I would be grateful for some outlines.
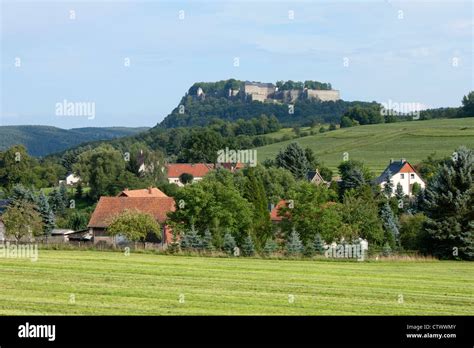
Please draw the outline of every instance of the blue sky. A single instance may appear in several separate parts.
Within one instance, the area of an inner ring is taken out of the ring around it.
[[[232,1],[228,2],[210,1],[21,1],[1,0],[1,125],[30,124],[52,125],[63,128],[107,126],[153,126],[164,118],[178,103],[183,94],[195,81],[213,81],[231,78],[268,82],[280,80],[315,80],[332,83],[333,88],[340,90],[342,99],[387,102],[416,102],[429,107],[458,106],[463,95],[473,89],[473,1]],[[95,103],[95,118],[55,115],[55,105],[63,101]],[[131,61],[128,68],[124,64],[127,57]],[[239,66],[234,66],[235,57],[239,59]],[[71,19],[72,10],[76,18]]]

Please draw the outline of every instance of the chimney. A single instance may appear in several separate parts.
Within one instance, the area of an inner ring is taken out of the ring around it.
[[[152,187],[148,187],[148,193],[151,194],[152,194]]]
[[[393,162],[393,158],[390,159],[390,164],[394,163]]]
[[[405,163],[406,161],[406,159],[402,158],[401,159],[401,163]]]
[[[128,191],[130,189],[126,188],[125,187],[124,191]]]

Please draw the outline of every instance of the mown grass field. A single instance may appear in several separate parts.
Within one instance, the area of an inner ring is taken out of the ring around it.
[[[39,250],[39,257],[37,262],[26,259],[0,259],[0,315],[234,315],[474,315],[474,263],[429,261],[419,262],[397,261],[346,262],[330,261],[309,261],[171,256],[131,253],[128,257],[119,252]]]
[[[350,159],[362,160],[366,165],[377,174],[381,173],[389,162],[390,158],[396,159],[405,158],[414,165],[435,152],[438,158],[451,155],[459,145],[474,147],[474,118],[463,118],[461,119],[445,119],[359,126],[351,128],[346,128],[287,141],[280,142],[257,148],[258,161],[262,162],[267,158],[274,158],[280,149],[295,141],[304,147],[310,147],[325,164],[333,170],[342,162],[344,152],[348,153]]]

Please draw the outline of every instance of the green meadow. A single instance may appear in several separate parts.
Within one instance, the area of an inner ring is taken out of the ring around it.
[[[0,315],[262,315],[474,315],[474,263],[447,261],[367,261],[286,260],[245,258],[222,258],[179,256],[133,253],[128,256],[121,252],[40,250],[37,262],[26,259],[0,258]]]
[[[360,160],[367,164],[369,168],[378,174],[384,170],[391,158],[396,159],[405,158],[414,165],[434,153],[436,158],[450,156],[459,145],[474,147],[474,118],[461,118],[459,119],[443,119],[370,125],[339,129],[334,131],[314,135],[277,143],[257,148],[257,155],[260,162],[268,158],[274,158],[280,149],[295,141],[304,147],[310,147],[325,164],[334,171],[342,161],[344,153],[347,152],[350,159]],[[285,129],[278,132],[282,135],[290,130]]]

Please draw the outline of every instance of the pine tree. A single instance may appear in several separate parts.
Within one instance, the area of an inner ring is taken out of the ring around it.
[[[255,253],[255,249],[253,241],[250,235],[248,235],[244,240],[242,244],[242,252],[244,256],[253,256]]]
[[[323,255],[325,250],[324,246],[324,242],[320,234],[316,234],[314,241],[314,249],[317,255]]]
[[[391,179],[392,178],[392,174],[390,170],[388,170],[386,176],[386,182],[383,188],[383,192],[387,197],[391,197],[391,196],[393,193],[393,183]]]
[[[293,227],[293,229],[287,242],[286,247],[286,251],[288,255],[294,256],[302,253],[303,248],[303,245],[300,238],[299,234]]]
[[[462,146],[453,154],[452,159],[439,168],[436,174],[425,189],[423,208],[427,217],[424,228],[429,236],[428,251],[434,255],[443,258],[460,258],[468,260],[474,259],[474,165],[474,151]]]
[[[207,251],[212,251],[215,249],[213,243],[213,237],[209,229],[206,229],[204,236],[202,240],[203,244],[203,249]]]
[[[399,244],[399,229],[397,220],[393,213],[387,200],[383,206],[380,213],[384,228],[385,232],[386,240],[390,243],[392,247]]]
[[[232,255],[233,255],[234,251],[235,246],[236,248],[236,243],[234,237],[228,232],[224,235],[223,248],[223,249],[227,254]]]
[[[278,246],[276,242],[272,239],[268,238],[263,249],[264,254],[266,255],[270,255],[274,253],[278,250]]]
[[[55,218],[53,213],[48,202],[48,200],[43,191],[41,191],[38,198],[38,211],[40,214],[43,221],[43,230],[45,234],[46,235],[50,235],[55,226]]]

